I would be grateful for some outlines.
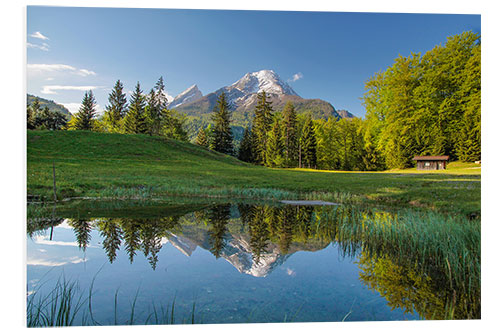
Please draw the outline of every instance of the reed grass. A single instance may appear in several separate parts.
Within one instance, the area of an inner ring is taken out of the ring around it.
[[[461,295],[461,307],[466,309],[466,317],[477,318],[480,314],[481,264],[481,233],[480,220],[469,220],[462,216],[440,214],[430,211],[401,210],[394,213],[365,211],[351,207],[345,207],[336,209],[324,209],[320,214],[321,218],[317,219],[316,229],[318,233],[337,241],[342,255],[353,256],[358,255],[362,252],[371,256],[388,256],[396,263],[408,266],[416,266],[422,274],[430,275],[452,295]],[[455,306],[454,301],[446,305],[446,313],[452,317]]]
[[[42,294],[39,288],[28,294],[26,306],[27,327],[53,327],[74,326],[119,325],[160,325],[183,324],[198,324],[196,314],[196,302],[193,302],[191,313],[186,317],[180,319],[176,318],[175,309],[175,297],[170,305],[166,307],[162,305],[158,309],[153,302],[153,311],[147,315],[145,319],[140,322],[136,316],[136,302],[139,295],[139,288],[137,291],[130,305],[130,315],[128,320],[121,322],[118,319],[118,288],[115,292],[114,297],[114,318],[113,322],[107,323],[100,322],[95,319],[92,304],[93,289],[95,276],[90,286],[88,292],[82,291],[76,281],[69,281],[64,278],[59,278],[53,288],[46,294]]]

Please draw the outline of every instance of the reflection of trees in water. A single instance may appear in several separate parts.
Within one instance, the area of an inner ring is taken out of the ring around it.
[[[156,269],[158,258],[158,254],[162,247],[161,240],[168,235],[170,231],[174,230],[179,228],[179,217],[166,217],[157,219],[142,219],[114,218],[100,219],[95,221],[75,220],[69,219],[68,224],[73,228],[77,242],[80,248],[84,250],[88,247],[91,237],[91,232],[93,227],[97,230],[102,238],[102,244],[110,263],[113,263],[123,242],[130,262],[132,263],[138,251],[142,251],[153,269]]]
[[[402,259],[397,263],[387,255],[378,256],[373,254],[371,256],[362,251],[357,265],[361,268],[360,277],[361,282],[371,289],[379,292],[388,302],[392,309],[398,308],[402,309],[407,313],[416,313],[424,319],[457,319],[478,318],[480,311],[479,295],[473,298],[468,294],[449,288],[446,283],[440,283],[435,275],[422,272],[415,263],[407,262],[405,266]]]
[[[73,228],[77,242],[79,248],[85,251],[89,244],[91,239],[92,223],[93,222],[85,220],[79,219],[69,219],[68,224]]]
[[[123,232],[119,226],[118,221],[114,220],[106,219],[108,220],[101,220],[97,222],[97,226],[99,230],[100,234],[103,239],[102,245],[107,255],[111,264],[116,258],[116,253],[119,248],[121,244],[121,240],[123,236]]]
[[[238,204],[241,226],[231,226],[231,233],[241,233],[248,237],[253,259],[256,263],[271,249],[283,255],[297,250],[318,249],[332,241],[336,242],[342,256],[359,258],[360,278],[370,288],[376,290],[393,306],[410,312],[414,311],[424,318],[480,318],[480,274],[475,260],[480,259],[474,234],[466,229],[459,229],[465,240],[459,245],[470,252],[442,251],[443,237],[425,238],[419,228],[431,222],[436,225],[435,229],[442,234],[450,229],[442,227],[439,221],[431,221],[430,217],[413,214],[406,217],[392,213],[364,210],[349,206],[329,207],[286,206],[275,207],[260,205]],[[103,240],[102,244],[111,264],[116,260],[118,250],[123,246],[132,264],[137,252],[143,252],[154,270],[157,266],[158,254],[161,249],[161,239],[181,230],[180,217],[165,217],[154,219],[131,219],[127,218],[101,219],[94,222],[76,219],[67,221],[74,231],[79,247],[84,250],[89,246],[92,227],[98,230]],[[229,235],[229,223],[231,216],[231,206],[227,204],[196,212],[182,222],[196,225],[196,230],[209,237],[210,250],[218,259],[222,254]],[[63,219],[28,220],[28,234],[32,235],[44,228],[59,224]],[[448,259],[469,252],[469,257],[461,256],[462,266],[449,266]],[[454,228],[458,225],[460,221],[452,224]],[[454,235],[458,233],[451,232],[445,235]]]
[[[265,206],[254,206],[252,210],[252,217],[249,222],[248,227],[250,238],[250,248],[251,246],[253,260],[257,263],[259,263],[261,256],[268,244],[269,238],[269,223],[272,223],[272,210]]]
[[[227,225],[229,221],[230,217],[230,211],[231,205],[228,204],[224,205],[218,205],[208,210],[208,217],[209,227],[208,234],[210,238],[211,247],[210,252],[217,258],[219,258],[224,247],[226,242],[225,236],[227,232]]]

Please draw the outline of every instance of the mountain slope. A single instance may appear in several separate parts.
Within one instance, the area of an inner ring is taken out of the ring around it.
[[[348,119],[357,118],[353,114],[346,110],[342,109],[341,110],[337,110],[337,112],[340,116],[340,117],[344,119]]]
[[[310,112],[313,118],[326,118],[331,117],[340,118],[334,107],[328,102],[318,99],[305,99],[301,97],[285,82],[272,70],[262,70],[256,72],[248,73],[231,85],[222,88],[198,99],[178,106],[175,110],[192,117],[199,117],[203,119],[208,119],[206,115],[211,113],[219,95],[224,92],[233,111],[233,124],[243,126],[248,125],[254,114],[254,108],[257,102],[257,94],[264,90],[272,102],[275,111],[281,111],[288,100],[293,103],[298,113]]]
[[[38,99],[42,110],[46,105],[48,107],[50,111],[62,113],[68,117],[71,117],[71,114],[67,108],[60,104],[55,103],[54,101],[45,99],[40,97],[28,94],[27,95],[27,106],[31,105],[35,99],[35,98],[39,98]]]
[[[187,103],[193,102],[203,97],[202,92],[198,89],[197,85],[193,85],[175,97],[168,105],[169,108],[174,108]]]

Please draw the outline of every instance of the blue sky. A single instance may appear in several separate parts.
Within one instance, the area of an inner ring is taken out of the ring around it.
[[[330,102],[337,109],[347,109],[358,117],[365,114],[361,99],[364,92],[364,82],[375,73],[388,67],[399,54],[406,56],[413,52],[426,52],[435,46],[446,42],[446,37],[469,30],[481,34],[481,20],[479,15],[350,13],[331,12],[238,11],[145,9],[46,7],[28,7],[27,24],[27,92],[64,104],[73,111],[77,110],[85,90],[92,89],[101,110],[107,103],[107,97],[116,80],[120,78],[129,92],[139,80],[144,91],[148,92],[160,76],[164,77],[168,93],[173,97],[195,83],[204,95],[232,83],[248,72],[271,68],[292,86],[297,93],[304,98],[320,98]]]

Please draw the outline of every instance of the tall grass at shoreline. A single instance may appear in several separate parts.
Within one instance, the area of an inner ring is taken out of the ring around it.
[[[28,294],[26,306],[27,327],[50,327],[73,326],[91,326],[114,325],[159,325],[182,324],[196,324],[198,320],[196,317],[196,302],[193,302],[191,313],[186,317],[179,320],[178,316],[175,311],[175,297],[170,305],[157,307],[153,302],[152,306],[153,310],[148,314],[144,320],[138,320],[136,313],[136,302],[139,290],[131,302],[129,319],[124,321],[117,320],[117,300],[118,290],[114,296],[114,317],[113,322],[102,322],[95,320],[92,308],[93,280],[88,292],[82,291],[76,281],[69,281],[63,278],[59,278],[52,289],[43,296],[39,290],[34,290]]]
[[[436,283],[446,289],[453,300],[447,300],[453,304],[448,304],[448,313],[452,313],[454,307],[460,306],[466,313],[466,317],[477,318],[480,314],[481,264],[481,229],[479,220],[469,220],[462,216],[445,215],[427,211],[401,210],[395,213],[379,212],[368,212],[352,208],[348,208],[329,213],[323,212],[316,227],[318,231],[324,232],[339,243],[339,247],[344,255],[353,256],[363,253],[369,257],[388,257],[397,264],[414,266],[421,273],[432,277]]]

